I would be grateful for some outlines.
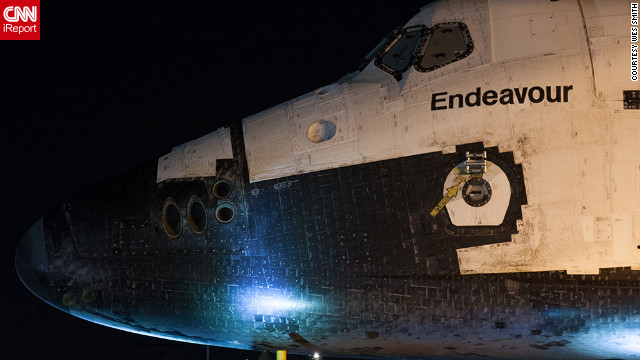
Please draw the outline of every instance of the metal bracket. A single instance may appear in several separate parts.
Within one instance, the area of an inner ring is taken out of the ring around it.
[[[472,153],[467,151],[466,154],[467,159],[464,164],[467,175],[468,174],[475,177],[481,177],[486,171],[486,151],[479,153]]]

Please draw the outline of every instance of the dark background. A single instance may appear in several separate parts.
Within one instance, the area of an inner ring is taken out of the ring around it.
[[[265,109],[333,82],[349,72],[394,28],[405,23],[429,0],[380,2],[370,1],[268,1],[221,3],[210,1],[195,2],[89,1],[43,1],[41,11],[41,41],[0,41],[0,230],[2,286],[0,292],[2,331],[0,338],[0,359],[205,359],[205,347],[130,334],[91,323],[56,310],[33,296],[21,283],[14,269],[14,251],[20,238],[33,222],[67,198],[105,178],[146,160],[168,153],[173,147]],[[212,359],[257,359],[260,353],[211,348]]]

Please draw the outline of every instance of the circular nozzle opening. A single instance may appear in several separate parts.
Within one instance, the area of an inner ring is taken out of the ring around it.
[[[187,218],[189,226],[194,233],[198,234],[202,234],[206,230],[207,222],[206,210],[200,198],[194,195],[190,199],[187,208]]]
[[[230,195],[232,191],[232,187],[231,183],[227,180],[222,179],[216,182],[213,186],[212,191],[214,196],[219,199],[224,199],[230,196]]]
[[[165,201],[162,214],[163,226],[166,233],[169,238],[174,239],[178,237],[182,231],[181,213],[177,205],[173,199],[170,198]]]
[[[228,223],[232,221],[235,216],[235,209],[233,205],[232,204],[224,203],[225,204],[220,204],[216,209],[215,216],[216,214],[216,219],[221,223]]]

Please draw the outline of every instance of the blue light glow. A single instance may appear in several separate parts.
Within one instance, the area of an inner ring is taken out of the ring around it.
[[[635,316],[630,319],[626,318],[624,322],[620,321],[611,322],[605,325],[596,326],[591,328],[588,334],[582,334],[569,339],[577,350],[585,355],[606,357],[627,358],[632,356],[640,358],[640,317]]]
[[[258,297],[256,300],[257,305],[260,307],[264,307],[276,310],[300,310],[306,308],[306,304],[304,302],[300,302],[292,301],[288,299],[277,298],[263,297]]]
[[[247,317],[251,317],[256,314],[282,316],[291,316],[292,313],[309,311],[314,307],[313,303],[303,296],[283,289],[273,288],[242,288],[240,302],[242,308],[245,312]]]
[[[633,330],[615,331],[614,333],[606,336],[603,336],[601,340],[596,340],[600,347],[613,352],[620,352],[620,354],[634,354],[640,356],[640,328]]]

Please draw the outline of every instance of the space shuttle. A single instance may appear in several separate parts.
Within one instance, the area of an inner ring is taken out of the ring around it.
[[[390,32],[354,71],[339,80],[172,149],[167,154],[108,179],[43,216],[26,233],[16,249],[16,269],[25,286],[43,301],[74,316],[113,328],[144,335],[219,347],[367,358],[630,359],[640,355],[640,85],[637,79],[638,3],[625,0],[448,0],[428,4],[404,25]]]

